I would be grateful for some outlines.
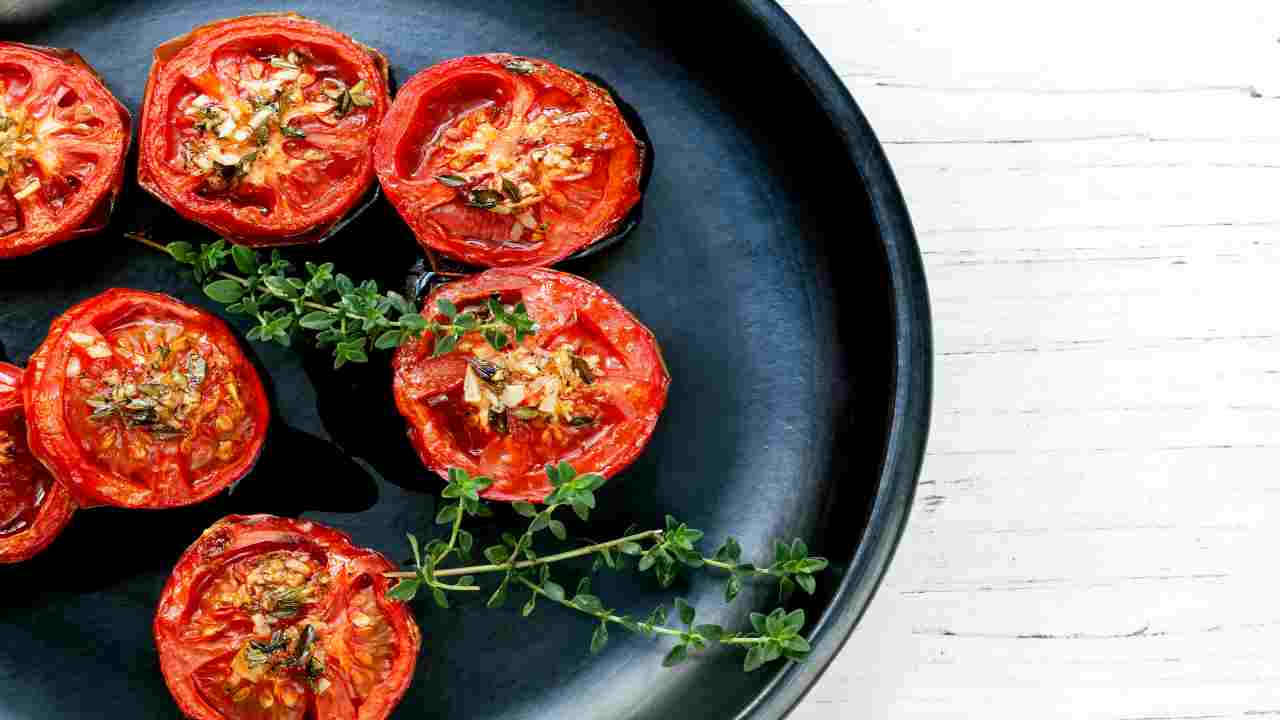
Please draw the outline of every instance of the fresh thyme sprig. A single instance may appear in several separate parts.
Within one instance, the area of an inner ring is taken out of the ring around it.
[[[504,606],[513,588],[522,587],[530,592],[521,614],[530,616],[540,597],[593,617],[599,622],[591,640],[591,652],[599,652],[608,641],[610,624],[650,636],[662,635],[678,640],[664,660],[665,667],[679,664],[695,652],[717,643],[745,648],[744,670],[750,671],[779,658],[800,659],[809,651],[808,642],[799,634],[804,624],[804,612],[778,608],[768,615],[751,614],[752,632],[730,633],[712,624],[695,625],[696,609],[678,597],[674,603],[683,628],[667,626],[669,612],[661,605],[642,621],[607,608],[600,598],[590,593],[590,577],[581,578],[572,597],[551,576],[551,566],[567,560],[595,556],[594,572],[602,567],[628,568],[627,556],[638,558],[636,568],[642,573],[652,569],[661,586],[669,587],[681,567],[712,567],[730,572],[725,595],[727,602],[735,598],[747,577],[777,578],[783,603],[797,586],[811,595],[817,587],[813,575],[828,566],[824,558],[810,557],[803,540],[775,544],[775,561],[764,568],[741,562],[741,546],[730,537],[712,557],[705,556],[696,548],[704,533],[667,516],[664,528],[638,532],[628,531],[623,537],[541,557],[533,548],[536,535],[546,531],[560,541],[568,540],[568,529],[553,514],[568,506],[585,522],[596,503],[594,493],[605,481],[598,473],[578,474],[568,462],[546,467],[553,489],[540,509],[528,502],[514,503],[514,510],[530,521],[522,535],[504,533],[500,544],[483,549],[489,564],[445,569],[439,565],[454,551],[465,562],[473,541],[471,535],[459,527],[463,517],[489,514],[478,494],[492,483],[488,477],[471,477],[460,469],[451,469],[444,496],[458,501],[444,506],[436,517],[437,524],[452,525],[448,541],[432,540],[420,554],[416,537],[409,536],[414,556],[414,571],[386,573],[401,580],[387,593],[390,598],[408,602],[426,587],[440,606],[448,608],[448,590],[475,591],[475,576],[500,572],[503,577],[487,601],[488,607]],[[440,579],[461,576],[456,588]]]
[[[431,322],[430,327],[436,338],[432,357],[438,357],[452,351],[467,332],[478,331],[495,350],[501,350],[507,347],[511,334],[517,344],[537,331],[536,325],[528,315],[525,305],[521,302],[509,309],[501,303],[497,296],[491,296],[481,309],[460,312],[452,302],[443,298],[437,300],[437,309],[448,319],[447,323]]]
[[[414,301],[390,290],[383,293],[372,279],[358,284],[342,273],[336,273],[334,263],[304,263],[305,276],[293,276],[294,266],[274,250],[268,255],[246,247],[231,245],[221,239],[197,247],[185,241],[163,245],[135,232],[125,236],[171,256],[175,261],[191,267],[193,276],[209,298],[226,305],[226,312],[253,317],[258,323],[246,333],[249,339],[289,346],[296,334],[310,330],[318,347],[332,346],[336,369],[349,362],[367,363],[369,349],[391,349],[419,338],[425,331],[435,335],[434,356],[451,352],[466,333],[477,331],[497,350],[504,350],[513,336],[517,343],[537,330],[522,302],[510,309],[493,297],[478,309],[461,312],[445,299],[437,307],[449,321],[442,323],[422,317]]]

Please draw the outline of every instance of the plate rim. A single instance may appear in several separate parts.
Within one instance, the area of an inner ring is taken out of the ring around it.
[[[880,142],[845,84],[792,17],[774,0],[735,0],[739,10],[811,92],[847,151],[863,183],[887,259],[895,338],[893,404],[887,446],[867,524],[848,570],[809,636],[813,649],[804,663],[792,663],[774,676],[736,716],[735,720],[781,720],[797,707],[846,644],[877,591],[907,525],[926,448],[931,412],[933,351],[931,315],[922,258],[905,200]]]

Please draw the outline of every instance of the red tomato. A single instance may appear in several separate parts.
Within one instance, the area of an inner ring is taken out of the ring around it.
[[[46,547],[67,525],[75,509],[70,493],[48,473],[31,454],[27,445],[21,390],[23,370],[0,362],[0,564],[19,562],[28,559]]]
[[[428,319],[447,320],[434,312],[440,299],[454,303],[460,312],[474,312],[483,320],[487,300],[495,295],[507,307],[523,302],[538,331],[518,345],[498,352],[476,331],[465,334],[453,351],[433,359],[435,340],[428,332],[421,341],[402,346],[393,357],[394,389],[397,406],[410,425],[410,437],[426,467],[445,477],[450,466],[495,479],[484,495],[497,500],[541,502],[551,490],[543,465],[567,459],[581,472],[618,473],[635,460],[649,440],[666,401],[669,377],[653,334],[600,287],[580,278],[552,270],[529,269],[494,269],[438,288],[427,300]]]
[[[205,225],[237,243],[256,247],[318,242],[353,210],[373,183],[371,148],[374,134],[389,105],[386,59],[379,53],[319,23],[290,13],[219,20],[156,48],[143,106],[138,179],[143,187],[185,217]]]
[[[402,88],[379,131],[374,150],[375,167],[383,189],[424,247],[479,266],[550,265],[607,236],[639,201],[643,150],[607,91],[576,74],[545,61],[493,54],[452,59],[419,73]]]
[[[98,231],[105,226],[122,183],[131,125],[130,115],[105,86],[89,65],[76,52],[0,41],[0,258],[22,256],[53,244]]]
[[[82,506],[107,505],[147,508],[182,506],[202,501],[242,478],[251,469],[261,450],[270,417],[265,392],[259,377],[224,324],[213,316],[161,294],[116,288],[75,306],[53,323],[49,336],[33,355],[27,369],[23,392],[31,452],[63,482]]]
[[[386,599],[389,582],[382,574],[395,566],[375,551],[354,547],[347,535],[311,522],[264,515],[224,517],[203,533],[178,562],[162,594],[153,628],[164,678],[183,713],[197,720],[381,720],[391,712],[409,686],[421,642],[420,632],[406,605]]]

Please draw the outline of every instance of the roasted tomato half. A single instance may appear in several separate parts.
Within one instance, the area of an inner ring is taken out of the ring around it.
[[[311,522],[265,515],[225,517],[207,530],[181,557],[162,594],[153,627],[164,678],[185,715],[198,720],[382,720],[397,705],[410,683],[421,641],[419,629],[405,605],[385,599],[389,583],[382,575],[395,567],[376,551],[354,547],[347,535]]]
[[[70,51],[0,41],[0,258],[24,255],[53,244],[98,231],[105,226],[123,181],[124,167],[131,131],[131,117],[80,55]]]
[[[270,417],[264,386],[225,325],[213,316],[162,294],[113,289],[74,307],[54,322],[49,335],[32,357],[26,372],[23,392],[31,452],[63,482],[82,506],[107,505],[147,508],[180,506],[202,501],[245,476],[260,453]]]
[[[630,130],[608,92],[576,74],[545,61],[495,54],[449,60],[417,74],[401,89],[378,134],[374,155],[379,182],[423,246],[479,266],[549,265],[606,236],[639,201],[644,148]]]
[[[256,247],[319,242],[358,205],[374,181],[371,150],[375,132],[389,105],[386,59],[379,53],[319,23],[290,13],[229,19],[205,25],[156,49],[143,105],[140,138],[139,184],[187,218],[204,224],[237,243]]]
[[[75,509],[70,493],[32,456],[28,448],[21,392],[23,370],[0,362],[0,563],[14,563],[28,559],[46,547],[67,525]]]
[[[618,473],[634,461],[650,438],[666,401],[669,377],[652,333],[600,287],[572,275],[541,269],[494,269],[438,288],[427,301],[429,319],[446,322],[448,318],[434,314],[442,299],[453,303],[459,313],[471,313],[480,325],[490,322],[495,302],[503,314],[522,303],[537,326],[535,334],[499,352],[476,330],[462,336],[455,349],[434,358],[436,339],[430,332],[420,341],[402,346],[394,356],[394,393],[399,410],[409,423],[411,439],[426,467],[444,476],[452,466],[495,479],[484,495],[497,500],[541,502],[552,489],[544,472],[544,464],[567,460],[581,472]]]

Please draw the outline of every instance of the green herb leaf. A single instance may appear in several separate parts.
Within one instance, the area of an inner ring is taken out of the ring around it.
[[[414,578],[403,578],[394,586],[388,590],[387,595],[388,599],[401,602],[408,602],[414,599],[421,585],[421,580]]]
[[[490,563],[496,565],[501,565],[506,563],[511,558],[510,550],[505,546],[501,545],[486,547],[483,554]]]
[[[546,592],[549,598],[558,602],[565,600],[565,591],[563,587],[551,580],[547,580],[542,583],[542,591]]]
[[[794,580],[790,577],[783,577],[779,582],[779,602],[784,604],[788,602],[796,587]]]
[[[759,645],[752,645],[748,651],[744,660],[743,670],[749,673],[754,671],[763,665],[766,661],[763,647]]]
[[[604,612],[604,607],[602,601],[597,597],[593,595],[576,595],[572,601],[575,606],[587,612],[595,613]]]
[[[592,638],[590,649],[592,654],[597,654],[603,650],[608,642],[608,629],[606,621],[601,621],[597,626]]]
[[[182,264],[193,265],[198,261],[199,255],[195,250],[191,243],[180,241],[167,244],[166,249],[173,259]]]
[[[552,519],[548,521],[548,526],[553,535],[558,539],[562,541],[567,540],[567,529],[561,521]]]
[[[675,600],[675,607],[682,623],[688,626],[692,625],[696,615],[696,609],[688,603],[682,598],[677,597]]]
[[[718,641],[724,636],[724,631],[721,626],[712,624],[704,624],[693,627],[693,631],[708,641],[713,643]]]
[[[497,589],[490,598],[487,603],[487,607],[493,609],[504,605],[507,597],[509,581],[509,575],[502,581]]]
[[[741,591],[742,587],[742,583],[741,576],[735,572],[729,576],[726,582],[725,598],[725,602],[732,602],[738,595]]]
[[[513,203],[518,203],[521,199],[521,194],[518,187],[512,181],[505,177],[501,179],[502,193]]]
[[[246,247],[237,245],[232,248],[232,255],[235,266],[241,273],[248,274],[252,274],[257,270],[258,264],[258,260],[257,253],[251,249]]]
[[[805,612],[801,609],[796,609],[784,617],[784,629],[792,633],[797,633],[803,628],[805,621]]]
[[[399,330],[387,330],[378,337],[374,345],[378,349],[390,349],[400,346],[403,333]]]
[[[803,574],[805,575],[796,575],[794,578],[795,582],[803,589],[806,594],[813,595],[816,589],[816,579],[811,575]]]
[[[668,668],[677,666],[688,660],[688,647],[684,644],[679,644],[672,648],[662,662],[662,666]]]
[[[240,283],[234,280],[228,279],[222,279],[210,283],[204,287],[205,294],[215,301],[226,304],[238,301],[245,293],[245,287]]]

